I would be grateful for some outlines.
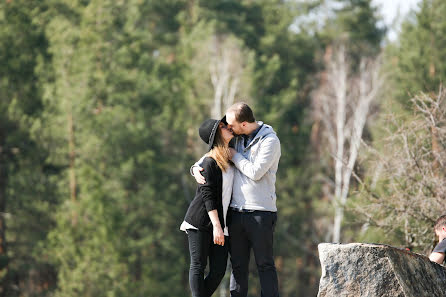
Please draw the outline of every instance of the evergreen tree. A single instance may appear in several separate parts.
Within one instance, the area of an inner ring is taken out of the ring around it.
[[[352,65],[355,69],[358,67],[361,57],[366,57],[375,56],[379,54],[381,50],[381,44],[386,32],[386,28],[380,24],[381,18],[378,12],[378,8],[373,5],[371,0],[334,0],[335,6],[340,8],[335,9],[335,13],[333,17],[327,19],[325,27],[320,36],[323,41],[328,45],[339,42],[345,43],[348,50],[348,55],[352,57],[354,61]]]
[[[53,143],[51,159],[67,169],[60,177],[59,194],[65,198],[56,214],[57,226],[50,234],[46,252],[58,269],[58,285],[57,296],[183,296],[185,287],[169,285],[165,282],[182,284],[182,271],[185,260],[184,249],[178,244],[183,238],[177,230],[183,213],[185,201],[177,198],[183,196],[177,181],[187,169],[178,167],[187,156],[182,149],[186,135],[182,119],[187,119],[183,95],[184,91],[181,62],[176,61],[175,45],[178,26],[174,20],[182,5],[179,0],[161,3],[135,1],[119,2],[91,1],[87,3],[69,2],[52,7],[49,13],[46,33],[49,40],[52,60],[50,65],[42,65],[42,69],[52,67],[54,73],[46,78],[45,121],[52,130],[46,130],[45,141]]]
[[[54,192],[54,185],[52,179],[57,169],[44,163],[47,156],[46,147],[40,143],[34,132],[40,124],[40,116],[43,106],[41,98],[42,90],[39,85],[36,69],[39,60],[48,60],[47,44],[41,27],[36,24],[34,12],[44,5],[44,1],[37,3],[29,3],[25,1],[5,1],[0,4],[0,62],[2,66],[0,70],[0,219],[0,296],[30,296],[37,293],[44,293],[55,284],[55,272],[46,259],[39,256],[37,247],[40,242],[44,241],[52,223],[51,214],[57,201]]]
[[[446,56],[445,46],[446,42],[444,35],[446,31],[446,22],[442,21],[442,16],[446,11],[446,2],[437,0],[425,0],[420,3],[420,8],[418,12],[412,14],[403,25],[401,34],[396,43],[390,46],[388,52],[388,70],[391,74],[392,82],[394,82],[392,95],[396,97],[406,108],[410,109],[410,104],[409,99],[421,91],[434,94],[438,92],[439,85],[444,82],[446,75],[446,67],[443,62]]]

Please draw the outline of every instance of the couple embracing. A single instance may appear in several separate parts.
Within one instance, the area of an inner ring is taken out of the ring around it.
[[[190,265],[189,280],[193,297],[210,297],[218,287],[225,273],[228,255],[229,252],[232,266],[230,285],[231,297],[247,296],[248,288],[248,275],[250,251],[253,250],[260,280],[262,297],[278,297],[278,281],[273,256],[273,234],[277,216],[275,186],[276,174],[281,153],[279,140],[272,127],[255,120],[251,107],[244,103],[236,103],[227,110],[225,117],[220,120],[209,119],[200,124],[199,133],[203,141],[208,144],[209,152],[190,168],[198,183],[196,194],[187,211],[180,229],[187,233],[190,255]],[[205,278],[204,271],[209,259],[209,273]]]

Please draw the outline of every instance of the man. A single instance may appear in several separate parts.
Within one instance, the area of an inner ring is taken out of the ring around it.
[[[439,243],[436,246],[432,252],[429,257],[430,260],[439,264],[441,264],[444,262],[446,250],[446,215],[442,215],[444,216],[439,217],[436,222],[434,226],[434,230],[439,239]]]
[[[261,122],[256,122],[251,108],[246,103],[236,103],[227,110],[226,115],[223,119],[237,136],[235,140],[234,149],[230,148],[232,161],[237,169],[234,176],[231,202],[227,220],[229,231],[229,239],[232,270],[230,285],[231,297],[246,297],[248,290],[248,272],[250,252],[252,247],[260,279],[262,297],[278,297],[278,280],[273,255],[273,234],[277,216],[275,185],[276,174],[281,153],[279,140],[272,127]],[[205,183],[204,179],[200,173],[201,169],[197,163],[191,168],[198,183]]]

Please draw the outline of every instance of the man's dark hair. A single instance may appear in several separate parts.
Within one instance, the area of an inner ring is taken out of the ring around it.
[[[446,227],[446,215],[443,215],[441,216],[437,219],[435,224],[434,226],[434,230],[441,230],[442,227]]]
[[[247,104],[243,102],[233,104],[230,108],[229,106],[228,112],[234,112],[235,117],[236,121],[240,123],[243,122],[247,121],[245,122],[251,123],[255,122],[255,118],[251,109]]]

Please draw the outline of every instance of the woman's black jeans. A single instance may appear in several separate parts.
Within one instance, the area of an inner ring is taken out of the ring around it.
[[[225,242],[224,246],[217,245],[213,243],[213,236],[212,232],[189,229],[187,230],[188,238],[191,263],[190,261],[189,281],[193,297],[210,297],[217,288],[225,274],[227,264],[228,252],[228,237],[225,236]],[[209,258],[209,274],[204,278],[204,273],[207,262]]]

